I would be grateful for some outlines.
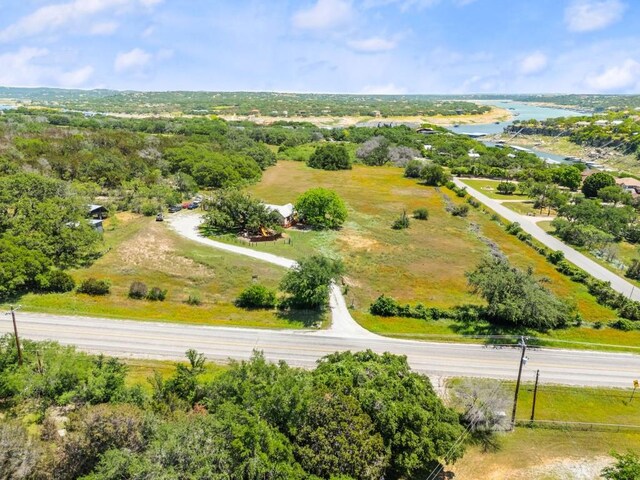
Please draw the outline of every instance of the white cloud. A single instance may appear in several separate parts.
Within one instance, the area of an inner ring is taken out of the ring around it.
[[[68,72],[63,72],[58,75],[58,79],[60,84],[66,87],[77,87],[85,85],[94,73],[94,68],[91,66],[86,66],[76,70]]]
[[[294,26],[299,29],[318,30],[325,30],[334,28],[343,25],[353,18],[354,12],[350,0],[317,0],[317,2],[310,8],[296,12],[293,16],[292,21]]]
[[[605,28],[621,19],[627,6],[620,0],[575,0],[565,9],[565,21],[569,30],[575,32],[586,32],[593,31]]]
[[[115,32],[119,28],[119,24],[115,22],[101,22],[95,24],[90,28],[89,33],[93,35],[109,35]]]
[[[370,53],[375,53],[386,52],[394,49],[397,45],[397,40],[393,39],[387,39],[380,37],[372,37],[368,38],[348,41],[347,45],[352,49],[359,52]]]
[[[114,64],[115,71],[119,73],[129,71],[139,72],[147,66],[152,59],[152,55],[139,48],[135,48],[127,52],[122,52],[117,55]]]
[[[548,57],[543,53],[538,51],[528,55],[521,60],[519,64],[519,72],[524,75],[530,75],[538,73],[542,71],[547,67],[548,63]]]
[[[101,13],[137,5],[145,7],[151,7],[160,2],[157,0],[73,0],[66,3],[60,3],[44,6],[23,17],[0,32],[0,41],[9,41],[19,38],[28,37],[44,33],[50,33],[72,25],[81,25],[94,16]]]
[[[599,74],[588,76],[585,82],[587,86],[594,90],[601,92],[614,91],[618,91],[634,87],[640,83],[640,62],[633,59],[627,59],[621,65],[609,67]]]
[[[58,66],[52,66],[48,64],[39,64],[37,61],[51,54],[46,48],[22,47],[17,51],[0,54],[0,63],[3,67],[0,71],[0,85],[29,87],[36,86],[83,87],[93,74],[93,67],[89,66],[81,67],[75,70],[67,71]]]
[[[383,95],[401,95],[406,93],[406,88],[396,86],[394,83],[389,83],[384,85],[368,85],[362,88],[361,92],[362,94]]]

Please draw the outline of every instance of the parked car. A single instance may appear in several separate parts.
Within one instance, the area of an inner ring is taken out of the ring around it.
[[[156,216],[156,221],[158,222],[162,222],[164,220],[163,215],[162,213],[158,213]]]
[[[168,208],[168,211],[171,213],[175,213],[181,211],[183,207],[181,207],[183,206],[179,204],[177,205],[173,205]]]
[[[193,202],[189,204],[187,208],[190,210],[193,210],[199,207],[199,204],[195,202]]]

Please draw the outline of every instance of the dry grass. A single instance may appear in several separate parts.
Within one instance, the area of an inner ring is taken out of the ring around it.
[[[117,225],[112,231],[107,221],[105,241],[109,251],[90,267],[71,272],[77,282],[90,277],[107,278],[112,282],[111,294],[103,297],[93,297],[74,293],[42,295],[26,295],[21,302],[28,310],[108,317],[198,323],[203,324],[279,328],[300,328],[304,323],[280,318],[275,311],[248,311],[234,307],[233,302],[239,293],[251,283],[254,275],[264,284],[275,289],[284,273],[284,269],[244,257],[213,249],[182,238],[170,230],[167,225],[148,218],[127,214],[118,216]],[[134,280],[143,281],[149,288],[156,286],[168,290],[167,300],[161,302],[128,299],[128,288]],[[191,306],[184,302],[192,295],[198,296],[203,303],[199,306]]]
[[[449,307],[467,303],[479,303],[479,299],[468,291],[464,274],[475,266],[479,259],[490,250],[469,227],[471,222],[477,225],[481,235],[496,242],[512,263],[522,268],[532,267],[538,276],[549,278],[549,286],[557,295],[574,302],[587,321],[608,321],[615,318],[614,312],[599,305],[583,286],[575,283],[559,273],[543,257],[491,220],[489,213],[473,210],[467,219],[452,216],[445,211],[444,193],[453,202],[462,202],[444,188],[440,194],[434,188],[421,186],[413,180],[403,178],[401,169],[391,167],[368,167],[357,165],[350,171],[330,172],[315,170],[294,162],[280,162],[265,173],[263,181],[250,189],[257,197],[273,202],[290,202],[309,188],[316,186],[331,188],[338,192],[348,205],[349,219],[341,231],[320,236],[314,232],[303,233],[305,240],[298,246],[273,246],[272,251],[297,258],[319,250],[338,253],[345,261],[349,288],[346,302],[353,306],[356,319],[367,328],[386,335],[407,335],[419,338],[425,335],[457,335],[453,326],[444,322],[427,322],[420,320],[373,317],[366,312],[370,303],[382,293],[393,296],[402,302],[422,302],[430,306]],[[566,340],[576,338],[582,341],[609,343],[620,340],[626,346],[638,341],[633,335],[615,331],[576,328],[558,332],[553,336]],[[409,213],[419,207],[426,207],[430,213],[429,221],[412,220],[410,228],[403,231],[391,230],[391,224],[405,209]]]

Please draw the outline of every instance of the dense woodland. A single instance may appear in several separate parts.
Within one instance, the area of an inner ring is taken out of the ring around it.
[[[12,336],[0,337],[0,402],[5,420],[0,420],[0,477],[15,479],[168,479],[226,478],[231,479],[404,479],[425,477],[443,462],[452,463],[465,453],[463,417],[444,405],[435,393],[428,379],[410,371],[405,357],[370,352],[332,354],[320,360],[315,370],[308,371],[268,362],[257,352],[249,362],[234,363],[222,373],[212,378],[202,355],[188,350],[186,363],[178,364],[168,379],[157,373],[145,385],[127,386],[127,366],[115,358],[88,355],[53,343],[24,342],[24,364],[19,366]]]
[[[179,112],[194,115],[221,114],[256,115],[279,117],[285,116],[408,116],[476,114],[488,112],[491,108],[451,97],[412,95],[386,95],[304,94],[257,92],[143,92],[99,90],[84,91],[41,88],[37,89],[0,88],[0,97],[46,107],[62,107],[73,110],[97,112],[154,114]]]

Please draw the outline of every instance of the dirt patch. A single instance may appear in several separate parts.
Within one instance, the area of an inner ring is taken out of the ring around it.
[[[203,279],[211,278],[215,276],[208,268],[178,254],[175,247],[176,241],[168,233],[164,225],[153,222],[146,226],[133,237],[119,246],[116,253],[120,259],[123,266],[123,274],[141,268],[148,268],[175,277],[183,277]]]
[[[371,251],[379,249],[380,243],[376,240],[359,235],[356,233],[341,233],[337,240],[342,243],[348,248],[354,250],[360,250]]]

